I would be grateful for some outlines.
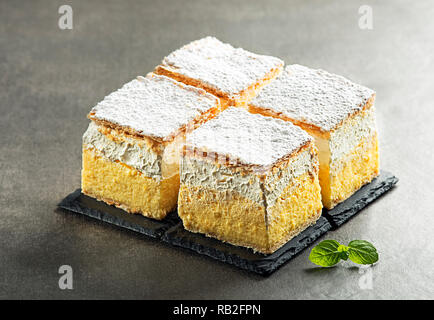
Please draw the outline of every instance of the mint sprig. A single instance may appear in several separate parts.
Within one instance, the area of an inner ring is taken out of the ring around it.
[[[341,244],[335,240],[324,240],[312,249],[309,257],[310,261],[317,265],[324,267],[328,267],[336,265],[341,260],[347,260],[348,258],[352,261],[358,264],[372,264],[378,261],[378,254],[375,247],[370,242],[363,240],[353,240],[346,246]]]
[[[372,264],[378,261],[379,257],[375,247],[367,241],[363,240],[353,240],[348,244],[349,249],[348,251],[350,260],[356,263],[361,264]]]

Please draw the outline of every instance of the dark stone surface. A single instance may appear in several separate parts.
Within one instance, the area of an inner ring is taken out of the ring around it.
[[[244,1],[240,0],[200,1],[98,1],[75,0],[70,2],[45,0],[27,1],[2,0],[0,6],[0,298],[80,298],[136,298],[321,299],[408,299],[434,297],[433,184],[434,161],[432,125],[434,121],[432,90],[434,81],[434,7],[432,1],[390,0],[332,0],[328,1],[296,0]],[[258,53],[275,55],[290,63],[299,63],[341,74],[376,90],[377,121],[379,130],[381,166],[401,178],[398,186],[364,209],[362,213],[323,237],[346,243],[354,239],[368,240],[378,248],[380,260],[368,273],[363,273],[349,261],[328,269],[317,268],[308,261],[308,250],[304,251],[267,278],[244,272],[186,250],[177,250],[152,239],[143,240],[135,234],[80,215],[56,211],[57,204],[70,192],[80,187],[81,153],[81,137],[88,124],[86,116],[90,109],[107,94],[133,78],[151,71],[166,54],[186,43],[206,35],[214,35],[222,40]],[[60,30],[58,8],[64,4],[71,4],[74,14],[74,30]],[[60,290],[58,268],[66,264],[74,269],[74,290]],[[359,6],[372,5],[374,19],[372,31],[358,28]],[[365,275],[371,276],[371,287],[361,286]]]

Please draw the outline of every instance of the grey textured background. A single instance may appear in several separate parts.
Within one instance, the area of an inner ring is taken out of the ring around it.
[[[350,298],[434,298],[433,183],[434,158],[433,154],[434,6],[432,1],[174,1],[10,1],[0,0],[0,298],[253,298],[257,299]],[[341,74],[376,90],[381,150],[381,167],[394,173],[401,179],[397,188],[366,209],[349,223],[327,236],[345,243],[353,239],[365,239],[373,242],[380,251],[380,262],[372,268],[373,290],[363,290],[359,287],[360,271],[350,263],[329,269],[320,269],[309,263],[307,250],[267,279],[258,277],[231,267],[77,215],[56,211],[56,204],[66,195],[80,186],[81,137],[88,123],[86,113],[103,97],[134,77],[151,71],[166,54],[184,44],[206,35],[214,35],[222,40],[258,53],[275,55],[290,63],[299,63]],[[74,30],[58,29],[58,6],[69,3],[74,11]],[[71,265],[74,271],[74,289],[62,291],[58,287],[58,267],[64,264]],[[374,30],[358,29],[358,7],[363,4],[372,5],[374,15]]]

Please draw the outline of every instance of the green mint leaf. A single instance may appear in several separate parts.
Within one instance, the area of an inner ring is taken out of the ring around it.
[[[376,249],[370,242],[363,240],[352,240],[348,245],[349,259],[354,262],[360,264],[372,264],[378,261],[378,254]]]
[[[340,256],[342,260],[347,260],[349,256],[349,252],[348,251],[349,249],[350,248],[344,245],[340,245],[338,248],[339,253],[340,251]]]
[[[342,246],[335,240],[324,240],[314,247],[311,252],[309,256],[309,260],[315,264],[324,267],[329,267],[334,265],[338,263],[341,259],[342,253],[347,251],[342,251],[342,247],[339,252],[339,248]]]
[[[347,251],[342,251],[344,252],[340,252],[340,257],[341,259],[346,261],[347,259],[348,261],[349,256],[349,252]]]

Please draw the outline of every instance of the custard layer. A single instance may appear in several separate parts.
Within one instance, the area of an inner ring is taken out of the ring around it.
[[[337,162],[333,163],[333,166],[339,169],[332,171],[329,167],[320,166],[320,180],[322,187],[323,204],[328,209],[332,209],[335,205],[349,197],[362,186],[372,181],[379,173],[378,135],[376,134],[367,139],[363,139],[357,147],[351,152]]]
[[[173,210],[176,206],[178,190],[179,190],[179,175],[177,174],[167,179],[158,180],[144,176],[140,171],[118,161],[113,162],[98,155],[92,150],[83,148],[82,179],[82,192],[85,194],[107,203],[121,208],[131,213],[138,213],[156,219],[163,219],[167,213]]]
[[[286,187],[279,198],[273,206],[268,208],[268,225],[269,251],[273,252],[283,245],[290,239],[294,237],[309,226],[315,223],[321,215],[322,207],[320,186],[318,176],[307,172],[293,180],[291,184]]]
[[[317,177],[306,172],[293,180],[285,189],[280,197],[273,206],[268,208],[256,202],[244,197],[235,191],[220,191],[204,187],[181,184],[178,202],[178,213],[182,220],[186,229],[195,232],[199,232],[232,244],[251,248],[262,253],[272,253],[289,240],[317,220],[321,213],[322,204],[321,204],[319,183]]]

